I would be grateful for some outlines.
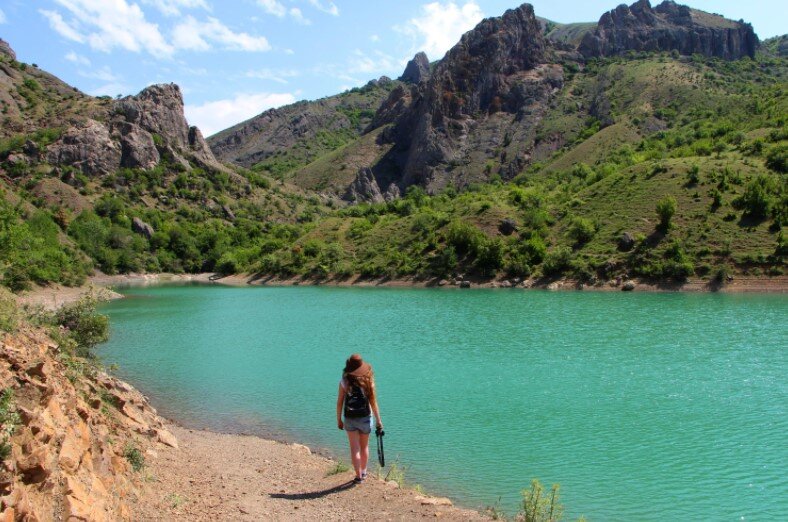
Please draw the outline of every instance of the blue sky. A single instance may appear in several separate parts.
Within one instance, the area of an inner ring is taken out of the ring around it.
[[[334,94],[384,75],[398,77],[408,59],[422,49],[435,61],[483,17],[497,16],[519,3],[509,0],[187,0],[0,0],[0,36],[12,45],[21,61],[35,63],[91,95],[134,94],[151,83],[176,82],[184,92],[188,120],[209,135],[271,107]],[[761,38],[785,33],[788,8],[785,0],[735,1],[691,0],[688,5],[752,23]],[[617,0],[532,0],[537,14],[559,22],[595,21],[605,11],[615,7]]]

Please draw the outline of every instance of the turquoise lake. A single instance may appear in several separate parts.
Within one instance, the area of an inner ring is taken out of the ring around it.
[[[521,492],[536,476],[546,485],[559,482],[568,521],[584,513],[591,520],[788,520],[788,298],[779,295],[661,294],[472,290],[382,289],[317,287],[251,288],[188,285],[121,289],[128,298],[101,307],[111,318],[111,340],[98,351],[105,363],[119,365],[118,373],[149,395],[162,414],[194,427],[286,437],[323,449],[347,461],[346,436],[335,427],[336,391],[346,356],[359,351],[374,366],[386,436],[386,463],[397,460],[407,468],[407,480],[471,507],[499,504],[510,513],[517,508]]]

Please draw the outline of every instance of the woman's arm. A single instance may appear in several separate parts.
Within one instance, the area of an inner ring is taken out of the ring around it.
[[[383,429],[383,426],[380,415],[377,400],[377,393],[374,393],[374,399],[370,405],[376,420],[376,427],[382,429]],[[373,385],[374,388],[374,382]]]
[[[344,388],[340,383],[339,387],[336,408],[337,421],[337,425],[340,430],[344,429],[344,425],[342,419],[342,409],[344,404],[345,392]]]

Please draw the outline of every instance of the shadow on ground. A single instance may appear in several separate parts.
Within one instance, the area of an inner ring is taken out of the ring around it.
[[[355,485],[353,481],[348,481],[348,482],[323,490],[311,492],[297,493],[274,493],[270,494],[270,498],[293,500],[311,500],[321,498],[347,490],[352,489]]]

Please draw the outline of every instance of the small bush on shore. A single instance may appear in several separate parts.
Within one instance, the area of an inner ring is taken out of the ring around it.
[[[0,392],[0,460],[4,459],[10,455],[11,451],[10,439],[17,427],[22,422],[16,410],[14,405],[12,389],[8,388]]]

